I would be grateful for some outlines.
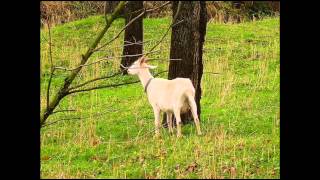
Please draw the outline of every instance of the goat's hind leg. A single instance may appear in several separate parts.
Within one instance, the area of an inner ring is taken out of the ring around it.
[[[174,113],[176,119],[177,131],[177,137],[182,137],[181,130],[181,120],[180,113],[180,109],[176,109],[175,108]]]

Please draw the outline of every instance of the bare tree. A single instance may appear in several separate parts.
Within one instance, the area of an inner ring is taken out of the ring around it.
[[[197,112],[200,119],[201,106],[200,108],[201,90],[201,79],[203,72],[203,62],[202,64],[203,47],[206,31],[207,15],[205,2],[201,1],[179,1],[181,2],[180,6],[178,2],[173,2],[172,8],[173,12],[173,17],[177,15],[176,22],[182,19],[186,19],[180,26],[176,26],[172,28],[171,40],[170,59],[182,59],[182,61],[170,61],[169,68],[168,79],[173,79],[179,77],[190,78],[195,88],[196,92],[195,98],[197,106]],[[189,122],[192,118],[191,112],[187,112],[189,113],[182,114],[181,117],[183,123]],[[176,13],[179,11],[179,14]]]
[[[120,11],[124,9],[125,5],[125,2],[120,2],[112,14],[108,15],[106,19],[106,24],[103,30],[99,33],[97,37],[91,45],[86,52],[86,53],[81,56],[81,61],[79,65],[76,69],[72,70],[70,75],[69,76],[65,78],[63,86],[58,90],[58,92],[51,101],[49,99],[50,95],[48,92],[47,97],[47,106],[41,111],[40,118],[40,125],[43,126],[46,120],[53,112],[53,111],[57,106],[60,102],[62,98],[63,98],[69,94],[69,88],[71,84],[82,68],[83,66],[88,60],[92,54],[93,54],[94,50],[115,19],[118,18]],[[51,72],[51,77],[53,73],[54,72]]]
[[[59,104],[62,99],[71,94],[105,88],[109,88],[116,87],[139,82],[139,81],[101,85],[93,87],[85,87],[89,84],[105,79],[114,77],[121,74],[123,72],[121,71],[112,74],[92,79],[77,85],[72,85],[73,81],[78,75],[82,68],[98,63],[102,62],[103,60],[119,58],[117,57],[105,57],[90,63],[88,61],[92,54],[101,49],[105,47],[118,38],[121,33],[131,24],[139,18],[133,19],[125,25],[123,29],[119,31],[119,32],[116,36],[106,43],[98,47],[97,47],[104,35],[107,31],[111,25],[114,20],[120,17],[120,14],[124,9],[127,2],[121,1],[117,6],[112,13],[106,16],[106,22],[105,26],[97,36],[96,38],[87,50],[85,54],[81,55],[81,60],[77,67],[73,68],[58,67],[53,65],[51,51],[51,39],[50,26],[49,29],[49,43],[50,47],[49,49],[51,69],[50,79],[49,80],[48,85],[46,106],[41,109],[40,118],[40,123],[41,127],[45,126],[53,123],[46,123],[48,117],[54,113],[68,111],[72,110],[64,110],[54,111]],[[51,83],[54,73],[59,70],[70,71],[70,73],[64,80],[63,85],[59,88],[57,93],[53,97],[51,100],[50,96],[50,87]],[[140,17],[146,13],[159,9],[170,3],[168,2],[159,7],[147,10],[143,9],[141,13],[136,17]],[[164,39],[162,38],[149,52],[145,53],[145,55],[156,52],[152,50]],[[129,56],[139,56],[142,54],[136,54],[134,55],[126,55]],[[154,76],[156,76],[167,71],[162,71]]]
[[[134,57],[126,56],[124,55],[142,54],[143,50],[143,44],[140,42],[143,42],[143,17],[141,16],[135,21],[126,28],[124,35],[124,42],[123,53],[124,57],[122,58],[121,63],[122,65],[127,66],[131,65],[137,58],[138,57]],[[133,19],[140,15],[139,10],[143,10],[143,1],[130,1],[126,7],[125,10],[125,21],[127,25],[132,19]],[[127,71],[123,71],[123,74],[127,74]],[[120,68],[123,70],[122,66]]]

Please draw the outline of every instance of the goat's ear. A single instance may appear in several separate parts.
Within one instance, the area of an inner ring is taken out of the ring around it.
[[[153,69],[157,68],[157,66],[147,65],[147,68]]]
[[[140,59],[140,64],[145,63],[146,63],[148,59],[144,56],[143,55]]]
[[[144,62],[147,63],[149,59],[145,56],[143,56],[144,58]]]
[[[137,62],[140,63],[142,63],[144,60],[143,61],[144,57],[143,56],[139,58],[138,58]]]

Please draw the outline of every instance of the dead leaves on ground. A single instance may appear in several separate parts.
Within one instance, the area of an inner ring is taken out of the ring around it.
[[[231,178],[237,177],[236,176],[237,172],[235,167],[232,166],[232,167],[223,166],[222,169],[222,173],[225,174],[230,174]]]
[[[192,172],[196,171],[196,169],[200,166],[195,162],[193,162],[189,165],[188,165],[186,169],[185,170],[185,171]]]

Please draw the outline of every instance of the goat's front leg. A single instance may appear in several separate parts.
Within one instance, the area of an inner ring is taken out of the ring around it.
[[[173,133],[172,120],[172,113],[170,112],[165,113],[167,114],[167,123],[169,131],[169,133]]]
[[[154,107],[153,110],[154,110],[155,122],[155,136],[158,137],[160,136],[160,129],[161,125],[160,118],[160,109],[156,107]]]

